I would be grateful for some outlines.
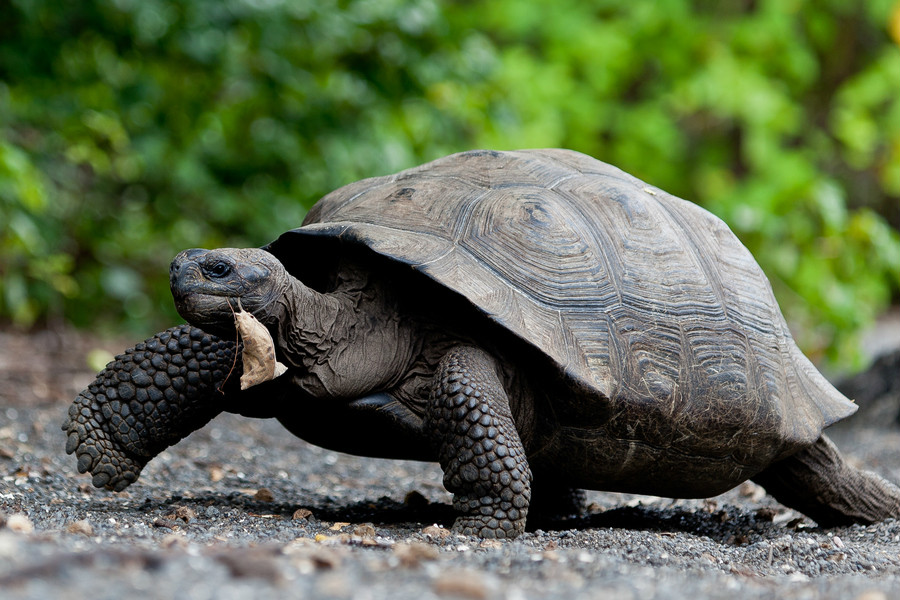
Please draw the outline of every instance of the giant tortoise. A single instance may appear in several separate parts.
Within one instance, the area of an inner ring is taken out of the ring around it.
[[[795,345],[763,271],[726,225],[706,211],[582,153],[553,150],[463,152],[393,175],[359,181],[332,192],[314,205],[301,227],[287,232],[263,249],[185,250],[174,259],[169,277],[178,312],[190,323],[161,333],[118,356],[69,409],[67,452],[77,454],[79,472],[91,471],[94,485],[119,491],[133,482],[151,458],[224,410],[256,417],[275,417],[296,435],[329,449],[370,456],[439,461],[458,516],[454,530],[486,537],[514,537],[523,531],[529,510],[568,508],[580,488],[680,497],[710,497],[751,479],[779,500],[825,526],[900,516],[900,490],[878,476],[849,466],[821,430],[855,412],[855,405],[830,385]],[[255,315],[273,335],[277,358],[289,368],[284,375],[241,392],[230,372],[236,353],[233,311],[239,307]]]

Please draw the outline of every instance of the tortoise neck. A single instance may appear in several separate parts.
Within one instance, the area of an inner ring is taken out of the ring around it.
[[[325,294],[312,289],[290,276],[278,306],[277,325],[268,323],[284,361],[292,365],[295,383],[313,397],[355,399],[389,388],[407,371],[416,351],[410,324],[399,311],[393,295],[387,285],[370,281],[365,273],[348,268],[342,271],[338,282],[332,291]]]
[[[284,293],[274,304],[271,314],[274,323],[266,323],[276,337],[276,345],[284,353],[286,360],[297,367],[303,367],[308,361],[319,361],[327,356],[342,336],[342,332],[346,327],[346,321],[354,316],[351,307],[346,300],[335,294],[323,294],[308,287],[294,277],[287,275]]]

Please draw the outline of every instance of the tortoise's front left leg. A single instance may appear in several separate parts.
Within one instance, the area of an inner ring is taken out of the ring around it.
[[[230,382],[241,377],[240,360],[229,378],[229,372],[235,364],[235,343],[221,340],[189,325],[182,325],[157,334],[120,355],[102,371],[91,385],[79,394],[69,409],[68,418],[62,428],[67,434],[66,453],[76,454],[78,472],[92,472],[94,486],[120,491],[135,481],[146,463],[160,452],[207,423],[226,407],[226,396],[218,390],[228,381],[229,397],[236,393],[237,387]]]
[[[447,353],[440,362],[435,377],[431,400],[426,415],[426,429],[436,434],[445,487],[454,494],[454,507],[463,514],[456,521],[453,528],[460,533],[488,538],[514,538],[524,531],[531,494],[531,474],[522,444],[513,421],[506,392],[498,376],[495,361],[490,355],[475,347],[459,346]]]

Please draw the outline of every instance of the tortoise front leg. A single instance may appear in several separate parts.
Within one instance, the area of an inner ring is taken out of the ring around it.
[[[120,491],[135,481],[146,463],[160,452],[207,423],[227,406],[227,400],[235,396],[241,371],[240,359],[235,367],[235,343],[217,338],[189,325],[182,325],[159,333],[116,357],[86,390],[81,392],[70,407],[63,429],[67,433],[66,453],[75,454],[79,473],[91,472],[94,486]],[[219,392],[228,378],[229,393]],[[229,379],[228,373],[233,366],[234,371]]]
[[[476,347],[458,346],[446,354],[439,363],[426,416],[426,430],[436,432],[440,464],[444,470],[444,486],[454,494],[454,507],[463,514],[456,521],[453,528],[460,533],[488,538],[514,538],[524,531],[531,494],[531,474],[522,444],[512,418],[507,395],[497,373],[495,362],[491,356]]]

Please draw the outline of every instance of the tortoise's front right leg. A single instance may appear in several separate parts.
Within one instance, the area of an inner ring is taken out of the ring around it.
[[[507,395],[497,374],[495,361],[490,355],[475,347],[458,346],[443,357],[435,375],[432,397],[426,415],[426,430],[436,433],[440,463],[444,471],[444,485],[454,496],[454,507],[463,514],[456,520],[453,529],[461,533],[488,538],[514,538],[524,531],[531,494],[531,474],[522,444],[512,418]]]
[[[240,360],[235,366],[235,344],[217,338],[189,325],[182,325],[160,333],[120,355],[104,369],[90,386],[79,394],[69,409],[67,422],[62,427],[67,434],[66,453],[76,454],[78,472],[92,472],[94,486],[120,491],[135,481],[146,463],[160,452],[201,427],[222,411],[227,397],[218,391],[226,382],[226,378],[237,380],[241,373]],[[238,389],[229,384],[229,391]]]

